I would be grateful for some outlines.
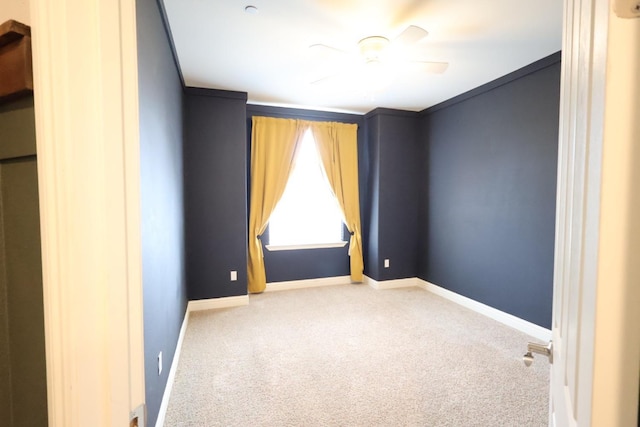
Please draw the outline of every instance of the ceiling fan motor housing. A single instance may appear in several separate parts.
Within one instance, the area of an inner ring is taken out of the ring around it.
[[[370,36],[372,37],[367,37],[361,40],[358,44],[360,51],[365,63],[369,63],[382,62],[384,59],[385,52],[390,42],[387,38],[379,36]]]

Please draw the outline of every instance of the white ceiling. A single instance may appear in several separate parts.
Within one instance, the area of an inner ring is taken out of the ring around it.
[[[519,1],[513,0],[163,0],[182,73],[186,86],[248,92],[249,103],[363,113],[381,107],[418,111],[456,96],[560,50],[562,30],[562,0]],[[345,73],[315,84],[310,82],[343,69],[334,60],[344,60],[342,55],[330,58],[334,61],[323,61],[308,48],[319,43],[356,53],[358,41],[365,37],[377,35],[393,39],[409,25],[420,26],[429,32],[429,36],[412,46],[411,57],[424,60],[449,62],[449,68],[442,74],[428,74],[421,67],[405,64],[394,72],[393,81],[380,88],[373,88],[364,74],[351,81]],[[247,4],[258,8],[258,14],[245,13]]]

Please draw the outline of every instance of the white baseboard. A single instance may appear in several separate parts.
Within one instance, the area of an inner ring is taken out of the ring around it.
[[[182,323],[172,362],[168,376],[158,415],[155,426],[158,427],[163,427],[165,422],[166,413],[178,365],[184,338],[188,323],[189,315],[189,310],[187,309]]]
[[[331,277],[311,279],[290,281],[267,283],[265,292],[297,289],[313,287],[339,285],[350,284],[351,282],[350,276],[334,276],[336,277]]]
[[[225,308],[235,307],[247,305],[249,304],[249,297],[247,294],[238,296],[215,298],[199,300],[189,300],[187,309],[189,312],[205,310]]]
[[[367,276],[364,276],[364,283],[377,290],[401,288],[411,287],[418,286],[415,277],[411,278],[398,279],[382,281],[378,281]]]
[[[456,293],[429,282],[416,278],[415,280],[417,286],[442,297],[486,316],[529,335],[544,342],[551,340],[552,334],[550,330],[512,315]]]

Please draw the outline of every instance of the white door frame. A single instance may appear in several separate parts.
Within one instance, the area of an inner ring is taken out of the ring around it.
[[[144,402],[144,375],[139,196],[139,139],[135,0],[31,0],[34,82],[41,221],[49,425],[59,427],[87,425],[98,426],[128,426],[130,412]]]
[[[609,1],[567,0],[565,4],[565,20],[563,50],[555,272],[554,276],[553,361],[551,380],[551,424],[559,426],[636,426],[640,367],[640,263],[637,259],[640,252],[640,126],[637,116],[640,105],[640,20],[621,19],[613,13]]]
[[[559,142],[553,312],[552,329],[554,348],[550,390],[551,424],[564,427],[589,424],[592,399],[595,304],[596,300],[601,177],[601,157],[603,141],[604,101],[606,74],[606,46],[608,22],[607,4],[600,2],[600,10],[589,0],[565,1],[564,14]]]
[[[604,124],[602,152],[600,158],[602,171],[597,272],[596,306],[594,330],[595,342],[593,358],[593,389],[591,415],[591,426],[637,426],[638,397],[640,381],[640,107],[640,19],[622,19],[612,12],[609,3],[608,41],[601,54],[606,56],[606,91],[604,103]]]

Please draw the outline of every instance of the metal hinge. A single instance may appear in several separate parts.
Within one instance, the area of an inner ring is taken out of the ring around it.
[[[130,414],[130,422],[129,427],[146,427],[146,408],[145,404],[141,404],[133,410]]]

